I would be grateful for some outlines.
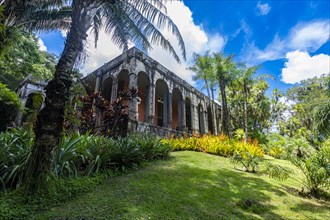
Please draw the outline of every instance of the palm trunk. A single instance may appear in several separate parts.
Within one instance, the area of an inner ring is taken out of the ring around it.
[[[222,105],[221,112],[222,128],[223,132],[231,138],[230,125],[230,118],[227,104],[227,100],[225,88],[225,84],[224,79],[220,78],[219,82],[220,92],[221,90],[221,95]]]
[[[217,135],[218,133],[218,129],[216,123],[217,125],[216,118],[217,118],[216,115],[216,111],[214,99],[214,94],[213,87],[211,88],[212,100],[212,107],[211,111],[213,111],[212,114],[213,119],[212,120],[213,124],[214,134]]]
[[[244,106],[244,141],[247,142],[248,134],[247,116],[247,90],[245,82],[243,86],[244,92],[243,90]]]
[[[49,82],[45,89],[46,93],[45,107],[38,113],[37,122],[34,130],[35,132],[35,141],[29,161],[26,183],[27,183],[27,190],[34,192],[44,185],[47,175],[50,173],[52,164],[53,152],[59,141],[63,126],[64,116],[65,104],[69,96],[69,91],[71,84],[72,70],[79,54],[83,51],[84,43],[87,37],[87,32],[91,25],[90,7],[92,1],[74,0],[73,3],[72,22],[71,27],[66,40],[64,49],[60,59],[55,69],[54,79]]]
[[[204,80],[205,84],[207,88],[207,91],[208,95],[210,101],[211,99],[211,97],[210,88],[208,84],[208,82],[205,78]],[[214,102],[210,103],[211,113],[211,114],[213,118],[213,103]],[[214,130],[214,125],[213,120],[212,118],[212,123],[211,126],[212,130],[212,134],[214,134],[215,128]],[[213,92],[212,93],[213,95]]]

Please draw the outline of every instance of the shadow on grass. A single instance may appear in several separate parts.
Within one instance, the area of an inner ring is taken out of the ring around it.
[[[83,197],[41,215],[44,218],[62,219],[74,217],[104,219],[253,219],[257,218],[268,219],[286,219],[286,216],[281,216],[275,213],[278,208],[270,204],[272,199],[269,194],[273,193],[278,196],[286,194],[261,178],[252,174],[245,173],[222,167],[214,168],[220,164],[214,164],[214,158],[205,158],[209,160],[200,160],[198,156],[205,157],[201,154],[197,156],[180,155],[180,159],[174,158],[168,161],[160,161],[153,165],[133,173],[111,179],[108,183]],[[318,211],[326,212],[326,207],[317,207]],[[298,209],[306,208],[304,203]],[[211,162],[208,168],[207,162]]]
[[[233,219],[231,218],[246,219],[260,217],[268,219],[284,219],[272,211],[277,208],[269,204],[271,198],[263,192],[266,191],[272,191],[280,195],[286,194],[275,188],[270,184],[257,177],[252,177],[243,172],[224,169],[218,170],[214,172],[209,170],[183,165],[182,165],[173,170],[169,171],[171,178],[166,180],[173,183],[165,190],[171,193],[177,192],[177,197],[187,197],[177,201],[181,210],[187,210],[183,213],[188,213],[190,209],[194,209],[196,219]],[[190,204],[186,203],[181,203],[180,201],[190,200]]]

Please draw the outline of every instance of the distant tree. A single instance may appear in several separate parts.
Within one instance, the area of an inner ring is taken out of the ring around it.
[[[218,80],[221,98],[221,123],[222,131],[230,137],[232,136],[230,125],[230,113],[228,107],[226,89],[230,81],[232,80],[233,76],[233,71],[234,73],[236,67],[236,63],[233,60],[233,55],[225,56],[225,54],[223,53],[214,53],[213,56],[213,60],[215,68],[216,74]]]
[[[329,97],[328,82],[330,74],[319,77],[315,77],[307,80],[302,81],[298,84],[288,90],[286,94],[286,98],[293,103],[288,110],[290,113],[291,117],[286,120],[281,122],[282,124],[282,133],[286,133],[290,136],[294,136],[295,134],[303,132],[302,135],[306,136],[308,140],[311,144],[315,146],[319,145],[318,142],[323,140],[326,136],[328,124],[328,107]]]
[[[251,90],[255,85],[258,82],[267,78],[271,78],[271,76],[265,74],[256,76],[255,75],[257,71],[260,67],[258,66],[246,67],[246,65],[241,63],[241,67],[237,69],[238,74],[235,80],[241,89],[239,90],[242,92],[243,98],[244,108],[243,106],[244,124],[244,130],[245,134],[244,136],[244,140],[247,141],[248,135],[248,113],[249,95],[251,94]]]
[[[33,35],[27,34],[18,33],[16,40],[11,47],[7,48],[6,52],[0,59],[0,82],[7,85],[8,89],[15,90],[19,83],[23,81],[28,75],[32,75],[35,80],[41,80],[45,81],[51,78],[55,70],[56,59],[53,55],[48,53],[44,51],[40,51],[38,47],[38,41],[37,37]]]
[[[193,66],[189,67],[188,69],[194,72],[196,74],[192,77],[194,81],[198,81],[201,80],[204,84],[203,89],[204,87],[207,91],[207,92],[209,99],[214,101],[214,98],[213,89],[215,85],[217,80],[215,72],[214,63],[212,62],[212,58],[207,52],[206,54],[202,56],[198,54],[194,53],[193,58],[194,56],[194,62]],[[215,115],[213,103],[210,103],[211,113],[213,117]],[[212,130],[215,131],[215,123],[213,119],[212,122]]]

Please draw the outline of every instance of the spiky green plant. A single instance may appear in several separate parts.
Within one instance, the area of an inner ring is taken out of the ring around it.
[[[27,130],[21,128],[17,129],[12,128],[0,134],[0,188],[4,189],[7,188],[15,188],[21,185],[25,177],[28,159],[30,155],[33,142],[33,136],[31,131]]]

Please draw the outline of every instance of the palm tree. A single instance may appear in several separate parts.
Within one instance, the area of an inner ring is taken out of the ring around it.
[[[204,56],[194,53],[193,57],[194,59],[194,65],[188,68],[188,70],[190,70],[196,73],[197,74],[193,76],[193,80],[196,81],[201,80],[205,83],[202,89],[204,88],[208,91],[207,92],[209,99],[214,101],[214,99],[213,90],[216,79],[214,72],[214,66],[212,63],[212,59],[208,53],[208,51]],[[214,106],[212,102],[210,106],[211,108],[211,112],[213,120],[212,121],[212,129],[215,133],[216,132],[214,118]],[[211,93],[212,95],[212,100],[211,97]]]
[[[245,64],[241,64],[241,68],[238,71],[239,75],[240,74],[236,80],[237,82],[240,86],[242,90],[243,97],[244,103],[243,111],[244,123],[244,133],[245,133],[244,137],[244,141],[247,141],[248,135],[248,117],[247,113],[248,109],[248,96],[250,92],[252,86],[258,81],[263,80],[269,78],[273,78],[270,76],[265,74],[257,76],[257,77],[254,76],[259,68],[261,67],[259,66],[255,66],[249,67],[247,68]]]
[[[103,27],[107,33],[111,35],[112,41],[116,43],[120,48],[124,48],[127,44],[129,39],[144,50],[150,49],[152,43],[160,45],[171,53],[178,62],[180,61],[179,57],[170,43],[158,29],[168,28],[177,38],[181,49],[183,58],[185,59],[185,48],[183,40],[176,25],[173,22],[166,14],[165,0],[90,0],[73,0],[71,4],[72,11],[71,18],[71,24],[62,54],[56,67],[54,77],[45,88],[46,94],[45,106],[38,115],[35,130],[35,143],[33,147],[28,171],[27,188],[31,190],[35,190],[39,187],[39,183],[44,183],[46,175],[50,171],[52,160],[52,153],[54,149],[58,144],[63,125],[64,115],[64,107],[67,100],[69,89],[71,85],[72,70],[76,62],[82,59],[88,30],[93,30],[95,37],[95,42],[97,42],[99,32]]]
[[[223,53],[214,53],[213,56],[213,60],[219,84],[219,90],[220,88],[222,106],[221,107],[221,123],[222,131],[230,137],[232,137],[231,131],[230,128],[230,116],[228,108],[226,90],[228,83],[232,80],[233,76],[233,73],[236,67],[236,65],[233,60],[233,55],[225,56],[225,54]]]
[[[55,0],[5,0],[1,1],[0,10],[0,54],[4,53],[5,49],[15,42],[18,31],[30,32],[35,31],[47,31],[55,29],[61,29],[65,30],[70,27],[71,19],[71,8],[64,5],[65,1]]]

